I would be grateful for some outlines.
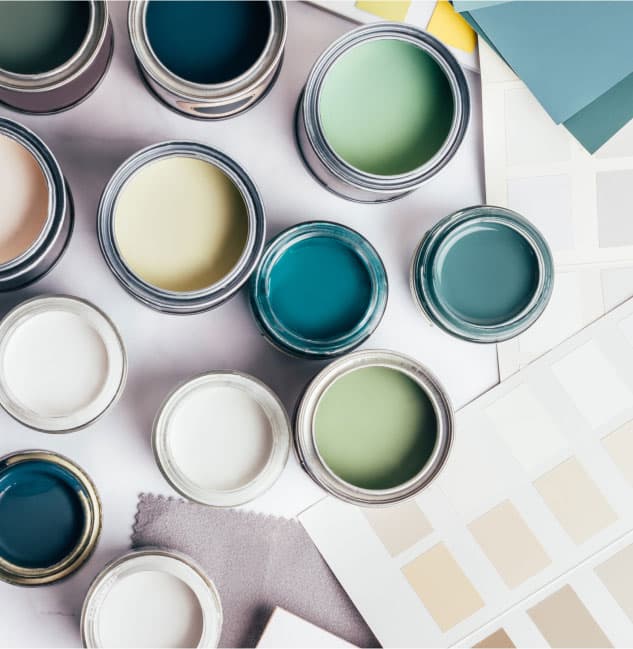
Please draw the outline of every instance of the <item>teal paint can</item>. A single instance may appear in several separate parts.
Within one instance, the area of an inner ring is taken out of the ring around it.
[[[287,23],[285,3],[271,0],[240,2],[221,0],[138,0],[129,4],[128,25],[131,43],[144,79],[152,91],[171,108],[192,117],[203,119],[218,119],[233,116],[253,106],[266,95],[272,86],[280,69],[286,39]]]
[[[0,458],[0,580],[22,585],[43,585],[57,581],[76,571],[88,558],[96,545],[101,529],[101,506],[95,487],[85,472],[67,458],[48,451],[22,451]]]
[[[268,340],[283,351],[305,358],[323,358],[334,357],[347,352],[359,345],[370,336],[380,322],[386,306],[388,290],[386,271],[378,254],[368,241],[357,232],[342,225],[323,221],[301,223],[284,231],[268,243],[259,266],[250,283],[250,302],[255,319]]]
[[[411,287],[417,303],[430,320],[449,333],[466,340],[483,343],[504,341],[521,333],[534,323],[543,312],[551,296],[554,276],[552,256],[545,239],[535,227],[519,214],[503,208],[491,206],[480,206],[465,209],[441,220],[423,239],[414,257],[411,269]]]

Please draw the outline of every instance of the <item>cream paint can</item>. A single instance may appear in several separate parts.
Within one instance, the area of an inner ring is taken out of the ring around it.
[[[222,627],[222,609],[219,595],[213,583],[190,558],[180,553],[159,549],[145,549],[131,552],[107,565],[92,583],[84,601],[81,618],[82,646],[90,648],[113,647],[153,647],[158,648],[217,647]]]
[[[265,239],[265,219],[263,203],[254,183],[238,163],[216,149],[197,142],[162,142],[142,150],[124,162],[109,181],[102,195],[98,211],[98,233],[101,249],[108,265],[124,288],[134,297],[146,305],[161,311],[182,314],[199,312],[215,307],[233,295],[249,278],[260,258]]]
[[[289,454],[291,431],[289,419],[281,401],[265,384],[251,376],[233,371],[217,371],[201,375],[179,386],[167,397],[156,418],[153,431],[153,448],[158,465],[168,482],[182,495],[194,501],[213,506],[235,506],[243,504],[262,494],[274,484],[284,468]]]
[[[72,232],[73,220],[73,210],[72,197],[60,166],[50,149],[35,133],[18,123],[0,116],[0,291],[7,291],[22,287],[36,281],[52,269],[65,250]]]
[[[7,314],[0,323],[0,405],[13,417],[25,425],[44,432],[55,433],[69,432],[85,427],[100,418],[118,399],[124,387],[127,370],[126,354],[123,342],[116,328],[107,316],[93,305],[81,299],[68,296],[54,295],[34,298],[20,304]]]

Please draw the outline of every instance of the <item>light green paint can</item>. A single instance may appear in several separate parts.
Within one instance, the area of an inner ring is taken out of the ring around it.
[[[444,144],[450,131],[454,114],[454,101],[449,80],[435,59],[427,51],[409,42],[392,37],[364,42],[345,53],[330,69],[324,79],[319,102],[321,124],[327,141],[332,148],[345,162],[366,173],[389,176],[411,172],[431,160]]]
[[[450,404],[437,380],[423,367],[413,360],[394,352],[371,350],[352,353],[331,364],[316,377],[306,391],[297,412],[295,436],[295,447],[302,465],[316,482],[339,498],[362,505],[384,505],[397,502],[415,495],[437,475],[446,460],[453,436],[452,412]]]
[[[351,200],[370,203],[393,200],[413,191],[440,171],[454,156],[464,138],[470,114],[470,101],[467,81],[458,63],[445,46],[430,34],[410,25],[393,22],[382,22],[362,26],[343,35],[329,46],[315,62],[298,102],[295,120],[297,144],[307,168],[324,187],[338,195]]]

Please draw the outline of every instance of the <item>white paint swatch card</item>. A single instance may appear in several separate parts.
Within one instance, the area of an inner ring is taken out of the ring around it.
[[[280,607],[276,607],[271,616],[257,645],[258,649],[332,649],[350,647],[355,646]]]
[[[630,207],[633,203],[633,120],[592,156],[581,147],[563,126],[555,124],[526,87],[487,44],[480,42],[486,194],[487,203],[513,209],[530,219],[544,234],[553,252],[556,272],[554,295],[543,316],[528,332],[498,346],[500,377],[506,378],[623,300],[633,295],[633,220]]]
[[[455,441],[447,465],[434,483],[414,500],[386,509],[361,509],[327,497],[302,514],[301,521],[329,565],[383,646],[590,646],[633,646],[633,377],[633,300],[629,300],[457,412]]]

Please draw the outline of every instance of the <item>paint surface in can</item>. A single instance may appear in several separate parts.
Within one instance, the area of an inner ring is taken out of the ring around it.
[[[37,0],[26,2],[22,0],[9,0],[0,2],[0,68],[13,73],[31,75],[47,72],[64,64],[77,52],[86,36],[90,22],[90,3],[83,1],[49,0]]]
[[[355,45],[341,56],[326,73],[320,93],[318,107],[320,119],[325,138],[332,150],[347,163],[360,171],[381,176],[392,176],[411,172],[431,160],[446,141],[452,125],[455,109],[454,100],[448,78],[434,58],[420,47],[400,39],[380,38]]]
[[[483,326],[498,325],[510,321],[526,309],[533,299],[538,288],[540,275],[538,260],[534,250],[526,238],[509,225],[493,221],[465,223],[453,230],[439,246],[433,260],[433,278],[432,287],[437,299],[455,316],[468,322]]]
[[[245,248],[248,234],[248,211],[242,194],[233,181],[218,167],[206,161],[183,155],[164,157],[144,165],[125,182],[117,199],[114,210],[114,228],[116,243],[120,254],[129,269],[145,282],[160,289],[178,292],[196,291],[208,288],[222,279],[234,268]]]
[[[225,83],[242,75],[257,61],[264,50],[271,30],[271,12],[268,2],[259,1],[239,2],[218,0],[211,2],[192,0],[151,0],[147,7],[145,22],[148,40],[157,58],[172,73],[187,81],[207,85]]]
[[[430,458],[436,443],[438,423],[433,404],[424,389],[405,373],[389,367],[367,366],[350,371],[337,378],[327,389],[320,399],[315,411],[314,432],[317,449],[322,459],[332,472],[346,482],[360,488],[375,490],[389,489],[404,484],[421,472]]]
[[[86,523],[85,513],[79,495],[81,487],[75,477],[63,467],[41,460],[31,460],[7,466],[0,472],[0,555],[4,560],[22,568],[32,569],[51,567],[64,559],[79,545]]]
[[[37,239],[44,228],[48,215],[49,191],[46,178],[40,165],[34,155],[15,139],[4,135],[0,136],[0,264],[8,262],[26,252]]]
[[[299,240],[290,246],[276,261],[270,272],[269,285],[269,298],[272,311],[284,327],[306,339],[326,340],[342,336],[350,332],[361,322],[369,307],[372,296],[372,281],[365,263],[349,246],[334,237],[315,236]]]

